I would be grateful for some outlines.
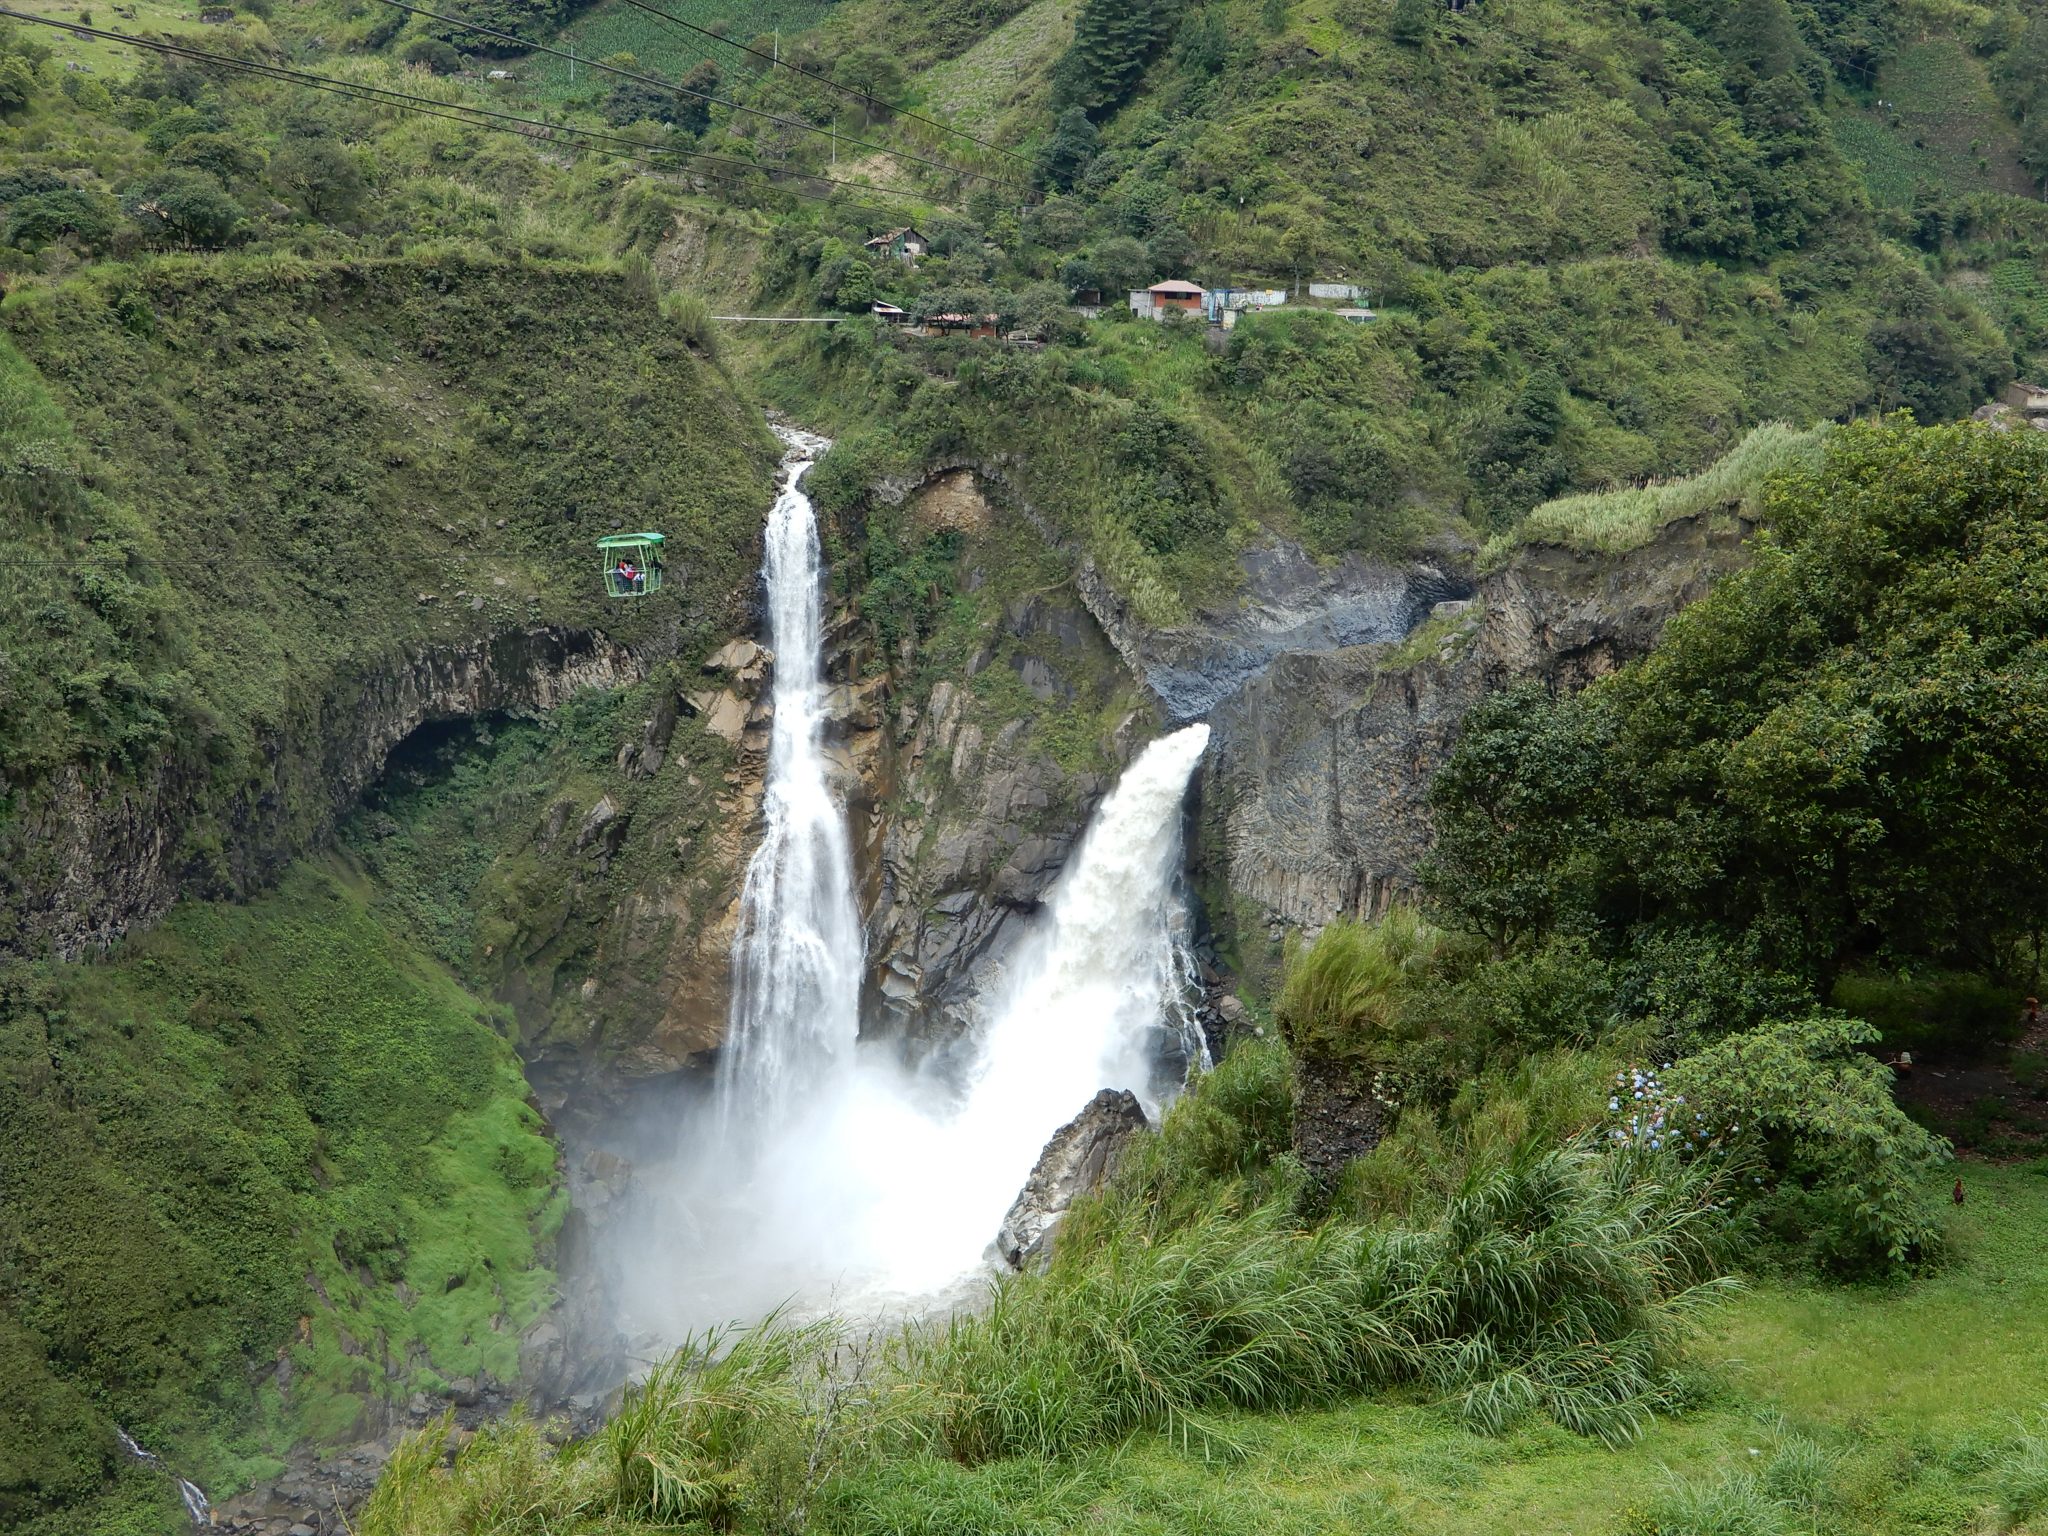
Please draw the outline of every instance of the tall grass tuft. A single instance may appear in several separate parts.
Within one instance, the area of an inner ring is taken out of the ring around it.
[[[810,1457],[804,1441],[816,1407],[805,1386],[825,1373],[839,1334],[835,1318],[796,1322],[778,1313],[749,1329],[689,1340],[632,1392],[598,1439],[597,1451],[606,1468],[613,1514],[732,1530],[744,1515],[771,1516],[796,1501]]]
[[[1402,997],[1411,982],[1429,967],[1442,945],[1442,935],[1411,908],[1396,907],[1375,923],[1333,922],[1288,967],[1275,1014],[1291,1043],[1319,1054],[1346,1059],[1365,1058],[1398,1027]]]
[[[1823,429],[1799,429],[1775,421],[1755,428],[1717,462],[1693,476],[1635,487],[1561,497],[1537,506],[1514,527],[1489,540],[1480,556],[1482,568],[1495,569],[1518,547],[1542,542],[1613,554],[1640,547],[1672,521],[1728,505],[1754,506],[1770,477],[1791,469],[1812,467],[1818,460]]]
[[[1474,1169],[1434,1222],[1416,1229],[1334,1220],[1304,1231],[1277,1199],[1241,1212],[1221,1185],[1208,1209],[1162,1231],[1156,1203],[1121,1192],[1091,1215],[1089,1247],[1070,1232],[1047,1273],[999,1282],[985,1311],[955,1318],[942,1332],[905,1338],[904,1370],[929,1388],[940,1446],[969,1462],[1015,1455],[1057,1456],[1155,1424],[1194,1444],[1227,1454],[1233,1443],[1219,1426],[1228,1410],[1274,1410],[1320,1405],[1393,1383],[1422,1382],[1455,1399],[1473,1427],[1496,1432],[1533,1410],[1614,1444],[1635,1437],[1665,1395],[1663,1364],[1694,1311],[1718,1289],[1712,1178],[1703,1171],[1574,1145],[1530,1150]]]

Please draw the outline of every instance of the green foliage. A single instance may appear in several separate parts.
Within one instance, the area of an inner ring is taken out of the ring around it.
[[[1905,1115],[1892,1099],[1889,1068],[1860,1049],[1878,1040],[1877,1032],[1857,1020],[1816,1016],[1734,1034],[1681,1061],[1667,1076],[1686,1104],[1759,1157],[1769,1184],[1749,1201],[1753,1214],[1778,1241],[1836,1273],[1859,1274],[1926,1259],[1939,1250],[1942,1230],[1925,1192],[1925,1173],[1948,1149]]]
[[[1178,0],[1084,0],[1076,21],[1074,42],[1054,69],[1054,105],[1060,108],[1076,107],[1096,118],[1122,103],[1154,53],[1165,43],[1182,11]]]
[[[1341,920],[1329,924],[1289,966],[1275,1009],[1276,1018],[1295,1051],[1362,1067],[1383,1063],[1401,1032],[1403,994],[1437,959],[1441,936],[1409,909],[1397,908],[1382,921],[1364,924]]]
[[[231,243],[245,224],[244,213],[215,177],[204,170],[169,168],[149,176],[127,190],[122,201],[125,209],[151,243],[166,246],[218,248]]]
[[[72,1509],[97,1495],[114,1460],[113,1421],[222,1494],[252,1453],[351,1435],[368,1406],[456,1376],[516,1376],[518,1336],[550,1300],[544,1248],[556,1219],[553,1154],[494,1015],[377,922],[352,869],[296,867],[276,893],[248,907],[187,906],[101,965],[7,974],[0,1039],[0,1346],[29,1394],[15,1410],[51,1420],[30,1465],[0,1481],[29,1514]],[[258,1398],[253,1382],[280,1357],[292,1362],[287,1391]]]
[[[2020,970],[2044,921],[2037,870],[2048,855],[2048,831],[2013,787],[2039,780],[2048,680],[2041,668],[2036,574],[2048,555],[2042,443],[1969,426],[1919,430],[1890,421],[1837,430],[1817,467],[1780,476],[1765,493],[1770,536],[1756,543],[1754,563],[1674,621],[1648,660],[1566,702],[1526,695],[1479,710],[1437,789],[1442,845],[1431,874],[1434,896],[1455,920],[1502,944],[1570,919],[1623,953],[1655,933],[1699,932],[1813,988],[1862,959],[2000,974]]]
[[[284,147],[270,164],[269,173],[275,185],[295,200],[311,219],[327,221],[342,219],[351,215],[365,193],[366,183],[356,159],[340,146],[324,139],[300,139]]]
[[[1782,423],[1768,423],[1749,432],[1736,447],[1700,474],[1641,487],[1565,497],[1538,505],[1511,529],[1489,541],[1481,561],[1497,565],[1517,544],[1554,543],[1616,555],[1645,544],[1672,521],[1725,509],[1738,509],[1752,516],[1758,509],[1768,479],[1791,468],[1810,468],[1818,459],[1823,434],[1817,430],[1800,431]]]
[[[1073,106],[1061,113],[1040,157],[1039,172],[1046,185],[1055,192],[1071,191],[1093,159],[1098,145],[1098,133],[1083,107]]]
[[[1425,881],[1448,921],[1485,939],[1498,952],[1520,938],[1541,938],[1566,920],[1579,903],[1588,826],[1595,820],[1608,779],[1604,719],[1591,708],[1554,697],[1538,683],[1522,683],[1488,695],[1468,716],[1455,751],[1433,781],[1429,795],[1437,839],[1424,868]]]
[[[1263,1182],[1283,1191],[1291,1175],[1285,1165],[1292,1146],[1293,1102],[1292,1062],[1281,1041],[1253,1039],[1236,1044],[1200,1083],[1199,1091],[1182,1095],[1167,1112],[1157,1137],[1147,1138],[1126,1150],[1116,1174],[1123,1187],[1167,1210],[1180,1210],[1208,1199],[1219,1184],[1242,1182],[1256,1190]],[[1065,1233],[1085,1242],[1091,1213],[1076,1215]]]

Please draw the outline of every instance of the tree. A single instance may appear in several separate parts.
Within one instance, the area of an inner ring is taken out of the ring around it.
[[[253,145],[231,134],[215,132],[201,132],[187,136],[172,147],[166,158],[171,164],[189,166],[211,173],[225,185],[252,177],[263,171],[263,154]]]
[[[1041,179],[1046,186],[1060,192],[1071,191],[1096,155],[1099,139],[1095,126],[1081,107],[1075,106],[1064,111],[1057,120],[1054,132],[1041,151],[1039,169]]]
[[[901,92],[904,78],[901,66],[894,54],[872,45],[863,44],[853,47],[840,56],[832,71],[832,80],[841,86],[861,94],[867,114],[877,116],[885,114],[894,98]]]
[[[719,95],[723,76],[716,62],[708,59],[702,61],[685,74],[679,84],[677,112],[672,121],[677,128],[694,135],[701,135],[710,127],[712,102],[709,98]]]
[[[1092,263],[1099,285],[1106,294],[1117,294],[1142,287],[1152,281],[1155,273],[1151,255],[1138,240],[1120,235],[1100,243],[1092,254]]]
[[[1411,46],[1424,44],[1434,32],[1438,0],[1395,0],[1389,31],[1396,41]]]
[[[86,250],[100,250],[109,242],[118,221],[119,205],[105,194],[78,188],[63,188],[14,200],[8,212],[6,243],[30,250],[36,250],[67,236]]]
[[[122,200],[124,209],[154,243],[218,248],[232,242],[246,221],[244,211],[211,174],[191,168],[169,167],[132,186]]]
[[[1797,25],[1785,0],[1738,0],[1723,13],[1713,39],[1740,83],[1754,84],[1791,74],[1796,69],[1804,52]]]
[[[298,202],[310,218],[330,222],[352,213],[365,189],[365,181],[355,157],[325,138],[296,141],[281,149],[270,169],[274,184]]]
[[[37,79],[34,71],[27,61],[14,54],[0,59],[0,114],[11,115],[25,110],[32,102],[37,90]]]
[[[462,56],[453,43],[441,38],[421,37],[415,39],[407,45],[401,56],[406,63],[427,69],[437,75],[454,75],[462,69]]]
[[[1561,924],[1582,898],[1573,866],[1588,848],[1588,827],[1596,822],[1605,787],[1604,722],[1582,706],[1555,698],[1540,684],[1526,682],[1488,696],[1468,717],[1453,754],[1431,785],[1430,806],[1436,841],[1423,873],[1433,903],[1448,925],[1482,936],[1499,954],[1523,938],[1540,939]]]
[[[1075,24],[1075,40],[1054,68],[1054,104],[1061,108],[1079,106],[1093,118],[1099,118],[1121,103],[1135,85],[1150,58],[1170,34],[1180,9],[1177,0],[1084,0]]]
[[[1186,276],[1193,272],[1200,253],[1191,236],[1177,225],[1168,225],[1156,232],[1146,244],[1152,268],[1156,272],[1171,275]]]

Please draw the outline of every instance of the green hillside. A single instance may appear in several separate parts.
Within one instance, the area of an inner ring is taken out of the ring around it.
[[[550,1050],[597,1082],[682,987],[673,941],[717,916],[712,844],[739,840],[747,751],[683,714],[710,647],[747,630],[775,452],[764,405],[838,440],[815,474],[847,680],[873,684],[875,753],[908,753],[940,672],[1076,787],[1151,728],[1123,683],[1067,708],[1001,663],[1048,636],[989,639],[1038,596],[1080,586],[1146,638],[1236,610],[1251,549],[1291,540],[1325,573],[1418,560],[1477,584],[1537,545],[1595,572],[1684,516],[1740,512],[1763,529],[1751,559],[1641,659],[1570,699],[1527,687],[1481,704],[1435,785],[1437,861],[1385,920],[1270,936],[1271,966],[1205,978],[1243,1010],[1230,1052],[1071,1226],[1052,1270],[1003,1282],[985,1309],[842,1352],[825,1324],[784,1324],[666,1367],[594,1437],[513,1418],[463,1445],[413,1438],[350,1528],[363,1533],[1593,1531],[1640,1536],[2048,1530],[2040,1243],[2048,1067],[2021,1009],[2041,989],[2045,438],[1956,424],[2048,360],[2048,15],[2032,0],[654,0],[461,0],[82,6],[33,0],[0,45],[0,1531],[156,1536],[185,1526],[170,1482],[121,1452],[118,1426],[221,1496],[273,1478],[288,1457],[381,1434],[393,1407],[518,1376],[520,1333],[551,1305],[564,1185],[516,1052]],[[470,713],[469,680],[604,646],[611,687],[398,740],[414,724]],[[1164,277],[1287,291],[1229,328],[1133,318],[1125,295]],[[649,524],[668,532],[672,604],[607,603],[591,541]],[[926,526],[907,487],[962,464],[999,483],[1004,545]],[[1378,1147],[1322,1180],[1294,1145],[1323,1081],[1342,1084]],[[1452,696],[1436,629],[1352,661],[1423,714]],[[1669,1072],[1711,1157],[1637,1137],[1624,1100]],[[991,319],[995,337],[913,335],[876,304]],[[625,843],[561,837],[604,799]],[[909,225],[930,244],[912,264],[867,243]],[[1369,319],[1305,289],[1357,285]]]

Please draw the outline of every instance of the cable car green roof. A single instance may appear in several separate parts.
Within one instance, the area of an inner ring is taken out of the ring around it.
[[[664,544],[664,535],[657,532],[643,532],[632,534],[615,534],[602,537],[596,541],[599,548],[634,547],[651,544],[656,546]]]

